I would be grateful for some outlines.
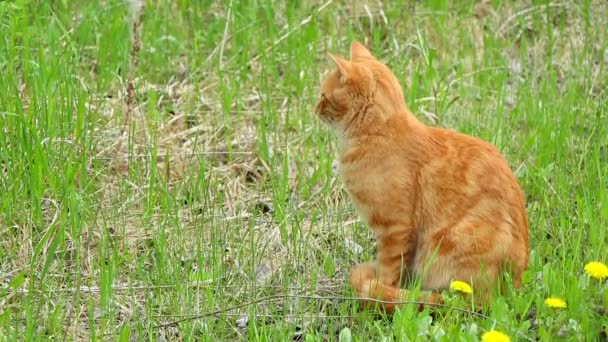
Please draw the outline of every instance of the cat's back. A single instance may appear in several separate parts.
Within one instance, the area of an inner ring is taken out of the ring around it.
[[[527,216],[525,212],[524,194],[513,171],[504,157],[494,145],[479,138],[447,129],[437,128],[429,128],[428,142],[429,148],[428,152],[429,158],[427,163],[421,168],[419,182],[426,189],[427,203],[433,203],[433,209],[447,208],[455,212],[462,210],[462,203],[472,202],[471,206],[479,208],[487,208],[488,212],[502,213],[502,217],[514,222],[523,229],[527,229]]]
[[[431,164],[445,167],[450,169],[458,175],[464,176],[475,177],[471,181],[495,177],[517,182],[514,174],[506,159],[495,145],[480,138],[448,129],[431,127],[429,130],[428,138],[430,147],[429,154],[431,159],[435,158],[436,160],[431,160]]]

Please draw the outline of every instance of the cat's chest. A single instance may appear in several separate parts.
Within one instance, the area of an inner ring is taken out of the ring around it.
[[[382,197],[390,192],[397,191],[398,184],[396,184],[394,177],[391,177],[389,173],[375,165],[369,165],[358,163],[340,163],[339,168],[341,179],[344,187],[352,201],[360,211],[367,212],[372,210],[376,207],[382,205]]]
[[[366,153],[356,153],[361,150],[352,149],[349,153],[343,154],[339,161],[338,167],[342,184],[360,215],[369,222],[370,226],[374,226],[375,218],[382,218],[391,217],[401,212],[407,212],[411,210],[414,204],[416,186],[415,169],[405,162],[406,158],[398,153],[389,153],[384,150],[385,153],[378,153],[378,149],[373,150]]]

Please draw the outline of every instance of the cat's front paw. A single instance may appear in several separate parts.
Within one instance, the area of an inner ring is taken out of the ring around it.
[[[350,282],[353,289],[360,295],[366,296],[369,291],[369,285],[371,280],[375,280],[377,276],[377,270],[375,265],[371,263],[363,263],[352,266],[350,270]]]

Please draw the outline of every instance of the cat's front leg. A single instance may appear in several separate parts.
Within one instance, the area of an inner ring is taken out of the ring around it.
[[[412,260],[415,253],[415,244],[416,240],[414,235],[411,230],[403,226],[393,226],[388,229],[377,237],[378,247],[378,267],[379,281],[383,284],[398,287],[402,276],[402,270],[412,264]]]

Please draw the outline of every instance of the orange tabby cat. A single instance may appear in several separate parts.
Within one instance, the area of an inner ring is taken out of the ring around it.
[[[502,271],[510,272],[515,286],[520,286],[522,274],[527,267],[529,258],[528,221],[522,192],[514,175],[505,160],[494,146],[477,138],[444,129],[425,126],[407,109],[399,82],[389,69],[372,56],[366,48],[357,42],[352,42],[350,61],[335,55],[329,55],[338,67],[325,79],[316,111],[321,119],[335,129],[338,139],[341,178],[349,196],[375,234],[378,247],[377,263],[356,265],[351,270],[350,281],[359,296],[390,301],[403,300],[407,292],[398,288],[402,279],[420,278],[423,289],[437,291],[448,288],[453,279],[471,283],[476,294],[486,298]],[[424,301],[439,302],[442,297],[434,292],[428,297],[420,297]],[[394,311],[394,305],[386,302],[383,306],[388,313]]]

